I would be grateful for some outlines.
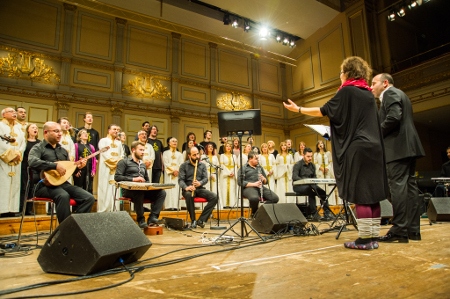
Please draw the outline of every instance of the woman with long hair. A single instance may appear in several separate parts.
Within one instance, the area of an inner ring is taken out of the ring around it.
[[[32,184],[33,180],[31,177],[29,182],[30,184],[27,196],[25,194],[26,188],[28,181],[28,159],[29,153],[32,147],[38,143],[42,141],[38,139],[38,129],[37,125],[33,123],[29,123],[26,127],[25,130],[26,146],[25,150],[23,154],[23,159],[21,163],[21,181],[20,204],[20,212],[22,211],[23,205],[27,199],[32,197],[33,193],[33,186]],[[33,215],[33,205],[30,201],[30,203],[26,203],[26,212],[25,210],[26,215]],[[38,173],[33,175],[39,175]]]
[[[275,165],[276,165],[275,176],[277,181],[276,188],[276,193],[279,198],[279,203],[285,203],[289,200],[295,204],[295,197],[286,197],[285,194],[287,192],[293,192],[292,179],[292,173],[294,162],[293,156],[288,152],[287,146],[285,142],[280,142],[280,153],[277,155]]]
[[[86,167],[76,170],[73,175],[74,185],[82,188],[92,194],[93,192],[93,180],[96,173],[97,159],[95,156],[87,161]],[[86,129],[82,129],[78,132],[75,146],[75,162],[86,157],[95,152],[94,146],[88,143],[88,133]]]
[[[237,168],[236,157],[232,153],[232,144],[229,142],[225,144],[225,153],[220,156],[220,164],[222,168],[220,175],[221,178],[220,183],[220,195],[221,201],[225,208],[230,208],[236,205],[237,199],[237,189],[236,178]]]
[[[267,141],[269,153],[272,154],[276,158],[278,154],[278,152],[275,147],[275,142],[271,140]]]
[[[304,141],[300,141],[298,150],[294,155],[294,162],[296,163],[301,160],[303,159],[304,154],[304,150],[306,147],[306,143]]]
[[[268,184],[269,189],[275,192],[275,185],[274,172],[275,158],[272,153],[271,155],[268,151],[268,147],[267,143],[262,143],[260,149],[261,147],[261,153],[259,156],[259,163],[262,168],[263,168],[265,173],[268,180],[267,186]]]
[[[172,137],[169,141],[169,149],[163,152],[162,158],[164,165],[164,183],[170,183],[175,184],[174,188],[166,190],[166,196],[164,204],[166,210],[170,210],[175,211],[178,209],[179,193],[178,177],[179,173],[179,169],[180,165],[184,162],[182,153],[177,150],[178,142],[176,138]]]
[[[188,132],[187,136],[186,137],[186,141],[183,143],[182,148],[182,152],[183,152],[188,148],[188,144],[190,140],[191,141],[193,142],[193,146],[194,145],[198,144],[196,142],[196,137],[195,133],[191,132]]]
[[[205,163],[207,169],[208,175],[208,181],[205,185],[204,187],[209,190],[215,193],[217,193],[217,189],[216,182],[218,178],[217,177],[217,173],[216,168],[212,167],[215,166],[219,166],[220,164],[218,156],[215,154],[216,150],[215,151],[214,146],[212,143],[208,143],[205,149],[204,158],[209,158],[206,160],[210,163],[205,162],[207,161],[202,161],[202,163]]]

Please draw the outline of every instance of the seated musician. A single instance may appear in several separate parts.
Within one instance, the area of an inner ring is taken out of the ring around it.
[[[56,170],[63,177],[66,173],[66,168],[56,162],[61,161],[70,161],[68,152],[59,144],[62,134],[62,130],[60,124],[53,122],[46,122],[43,127],[44,139],[41,143],[36,144],[30,151],[27,165],[38,172],[41,171]],[[70,207],[70,198],[74,199],[77,205],[76,213],[89,213],[95,200],[92,194],[78,186],[74,186],[65,180],[61,185],[55,186],[45,185],[43,180],[39,181],[39,176],[33,180],[37,183],[35,194],[36,197],[40,197],[53,199],[56,205],[56,215],[60,224],[71,214]],[[81,169],[86,166],[86,160],[80,160],[77,167]]]
[[[127,190],[123,190],[123,196],[130,198],[134,204],[137,217],[137,221],[140,228],[146,228],[149,226],[154,226],[158,225],[158,219],[167,193],[163,190]],[[118,162],[114,178],[115,182],[127,182],[150,183],[148,174],[145,163],[142,161],[145,149],[145,145],[139,141],[134,141],[131,145],[131,157],[124,158]],[[151,199],[151,212],[146,222],[145,222],[143,202],[145,198]]]
[[[208,181],[208,175],[205,163],[200,163],[200,157],[198,148],[194,146],[186,149],[186,153],[188,158],[185,162],[180,165],[178,181],[186,202],[186,207],[189,213],[191,220],[191,228],[196,228],[197,225],[204,229],[205,224],[210,216],[218,200],[216,194],[204,188]],[[194,197],[199,197],[204,198],[208,201],[197,222],[195,212]]]
[[[279,200],[278,195],[268,188],[263,186],[269,182],[263,169],[259,164],[258,156],[255,152],[251,151],[248,154],[248,160],[244,167],[240,168],[238,174],[238,185],[241,186],[241,178],[243,173],[243,180],[242,184],[244,187],[243,196],[249,200],[253,218],[255,216],[258,209],[258,205],[260,200],[264,201],[265,203],[269,203],[276,204]]]
[[[446,186],[445,185],[441,183],[436,186],[436,189],[434,195],[436,197],[444,197],[448,195],[447,192]],[[440,177],[445,177],[450,178],[450,160],[449,160],[443,164],[441,170]],[[447,153],[447,157],[450,159],[450,147],[448,147],[446,151]]]
[[[306,215],[309,220],[319,220],[319,216],[317,212],[316,201],[316,196],[319,196],[322,204],[324,203],[324,218],[320,219],[321,220],[327,221],[332,219],[332,215],[327,202],[325,201],[326,197],[326,192],[315,184],[303,184],[299,185],[294,185],[293,188],[294,192],[298,195],[307,195],[309,204],[310,215]],[[303,159],[299,161],[294,165],[293,172],[293,182],[303,179],[310,178],[316,178],[316,170],[315,166],[312,162],[312,158],[313,154],[311,148],[304,148],[304,155]]]

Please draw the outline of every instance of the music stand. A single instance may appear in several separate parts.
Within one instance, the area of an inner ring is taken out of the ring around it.
[[[216,181],[217,199],[217,225],[215,226],[210,225],[210,229],[213,230],[219,230],[226,229],[226,227],[224,226],[220,226],[220,197],[219,186],[218,181],[219,183],[219,177],[218,172],[219,174],[219,169],[221,169],[221,166],[212,164],[208,157],[205,161],[204,159],[205,162],[209,164],[210,169],[210,173],[212,173],[211,169],[215,169],[216,173]]]
[[[220,136],[237,136],[239,139],[239,143],[242,144],[242,136],[247,135],[261,135],[261,117],[259,109],[252,109],[248,110],[223,112],[218,112],[219,132]],[[241,206],[240,217],[226,230],[216,239],[216,243],[229,231],[231,230],[239,236],[243,239],[244,237],[248,236],[253,230],[262,241],[266,241],[252,226],[244,216],[243,192],[244,188],[243,183],[244,172],[240,171],[241,175],[239,176],[240,188],[240,198],[238,198]],[[241,223],[241,234],[239,235],[232,229],[237,223]],[[242,149],[239,154],[240,164],[242,168]],[[246,225],[251,229],[248,232]],[[245,229],[246,234],[243,233]]]

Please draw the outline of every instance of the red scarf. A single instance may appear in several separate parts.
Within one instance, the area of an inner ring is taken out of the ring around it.
[[[339,90],[346,86],[354,86],[366,89],[370,91],[372,90],[368,85],[364,79],[360,78],[358,79],[350,78],[342,84],[339,88],[338,90]]]

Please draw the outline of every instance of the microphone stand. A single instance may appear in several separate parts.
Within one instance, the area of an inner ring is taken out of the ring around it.
[[[216,170],[216,181],[217,199],[217,226],[210,226],[210,229],[213,230],[219,230],[226,229],[226,227],[222,226],[220,226],[220,203],[219,186],[218,181],[219,183],[219,177],[218,175],[219,169],[222,170],[222,168],[220,165],[216,165],[212,164],[209,158],[204,159],[202,160],[209,164],[210,169],[213,168]]]

